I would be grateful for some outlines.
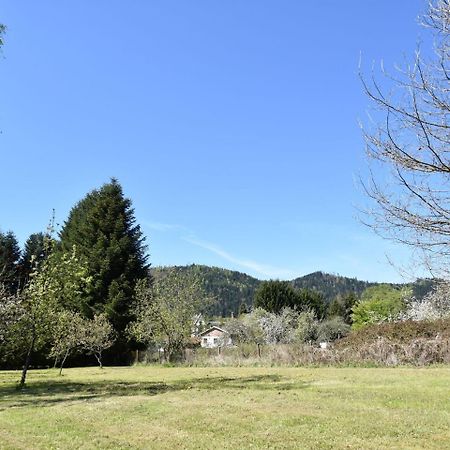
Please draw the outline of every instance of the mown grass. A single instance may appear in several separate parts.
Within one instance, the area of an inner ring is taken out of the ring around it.
[[[151,366],[122,368],[93,368],[67,369],[60,378],[55,370],[30,371],[27,389],[20,391],[15,388],[19,373],[10,371],[0,372],[0,448],[5,449],[134,449],[183,448],[187,449],[308,448],[314,449],[349,448],[371,449],[394,448],[403,449],[450,448],[450,368],[415,368],[380,369],[342,368],[167,368]]]

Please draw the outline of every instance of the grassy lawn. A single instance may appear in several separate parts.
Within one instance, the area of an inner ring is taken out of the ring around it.
[[[141,367],[67,369],[60,378],[54,370],[30,371],[27,388],[22,392],[15,390],[15,383],[19,378],[19,372],[0,372],[0,449],[49,449],[184,448],[188,449],[237,448],[303,448],[320,449],[351,448],[372,449],[391,448],[414,449],[432,448],[439,449],[450,448],[450,368],[401,369],[314,368],[169,368],[139,366]]]

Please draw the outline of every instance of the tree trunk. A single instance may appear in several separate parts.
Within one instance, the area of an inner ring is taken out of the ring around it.
[[[67,350],[65,354],[61,363],[59,374],[60,377],[62,374],[63,367],[66,360],[69,354],[70,350]]]
[[[33,336],[26,356],[23,368],[20,382],[19,386],[22,387],[25,385],[27,373],[29,367],[31,362],[31,356],[34,349],[34,346],[36,337],[34,336]]]
[[[100,353],[96,353],[94,354],[99,364],[100,369],[102,369],[103,368],[101,359],[101,355]]]

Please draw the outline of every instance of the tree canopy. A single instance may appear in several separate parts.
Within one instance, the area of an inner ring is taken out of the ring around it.
[[[318,317],[323,317],[325,310],[325,304],[321,294],[310,290],[304,289],[296,290],[289,281],[271,280],[263,282],[255,293],[254,308],[262,308],[269,312],[280,313],[282,309],[287,307],[299,310],[313,309]]]
[[[404,299],[410,291],[397,289],[385,284],[368,288],[363,294],[361,299],[353,308],[352,313],[353,329],[359,329],[369,324],[395,318],[405,307]]]
[[[115,178],[105,184],[100,188],[92,191],[73,207],[60,233],[60,248],[63,252],[67,252],[75,245],[79,254],[87,261],[89,275],[92,279],[92,285],[87,299],[78,305],[78,309],[87,317],[91,318],[96,314],[105,313],[114,326],[115,330],[121,333],[133,317],[129,310],[137,280],[148,277],[148,267],[145,240],[139,226],[135,222],[134,212],[130,199],[124,197],[121,185]]]
[[[0,282],[9,292],[13,292],[17,290],[19,286],[19,264],[21,253],[16,237],[13,232],[10,231],[4,234],[0,232]]]

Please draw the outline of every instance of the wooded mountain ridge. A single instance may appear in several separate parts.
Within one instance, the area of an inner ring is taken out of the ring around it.
[[[152,272],[169,270],[173,267],[185,273],[189,276],[195,276],[202,280],[203,287],[207,295],[216,298],[215,302],[210,309],[211,315],[224,317],[232,315],[237,315],[244,306],[249,310],[252,306],[255,292],[263,281],[244,273],[223,268],[193,264],[192,265],[180,266],[156,267],[151,269]],[[339,295],[345,295],[352,292],[359,297],[366,288],[382,284],[388,284],[394,287],[410,287],[415,298],[421,298],[432,289],[433,281],[426,279],[419,279],[413,283],[407,284],[400,284],[369,282],[343,276],[317,271],[290,281],[296,289],[310,289],[321,293],[328,304]]]

